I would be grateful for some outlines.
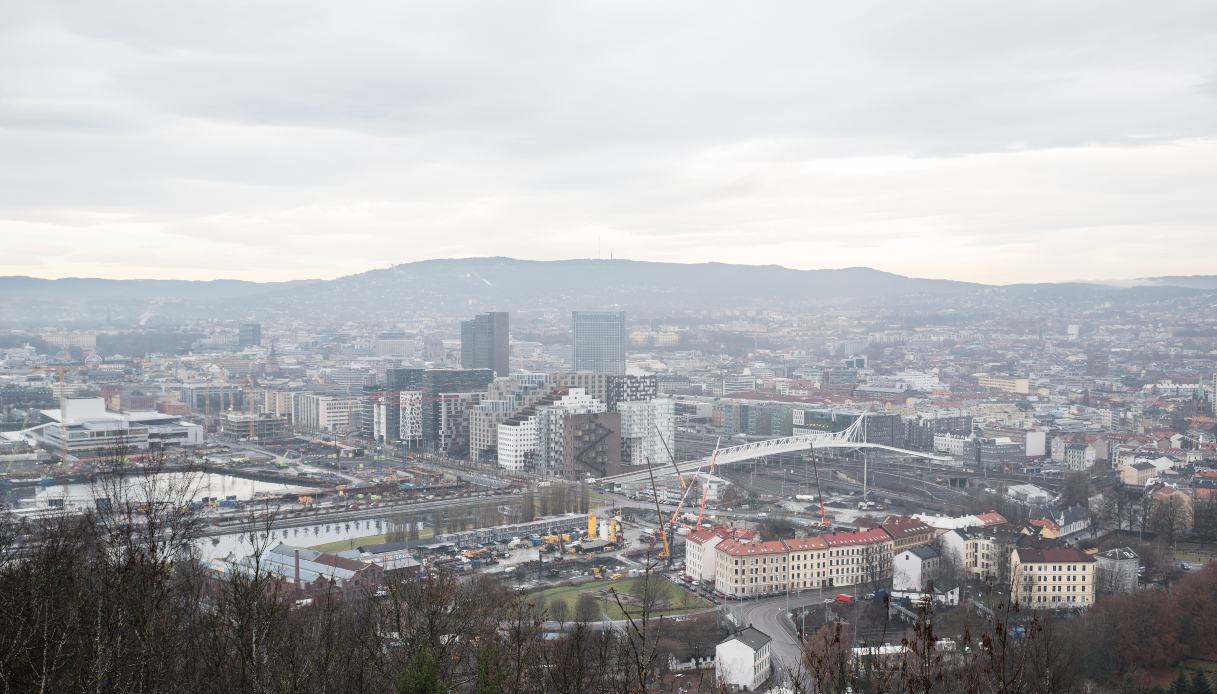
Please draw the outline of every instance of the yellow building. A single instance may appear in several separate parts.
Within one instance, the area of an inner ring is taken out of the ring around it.
[[[1018,604],[1031,609],[1086,608],[1094,603],[1096,562],[1093,557],[1073,547],[1063,546],[1059,547],[1018,547],[1013,550],[1010,557],[1013,595]]]
[[[727,538],[714,546],[715,568],[714,577],[716,590],[728,595],[746,596],[763,595],[809,588],[849,586],[879,582],[891,576],[893,549],[892,537],[881,528],[856,532],[827,534],[823,536],[761,542],[742,542]]]

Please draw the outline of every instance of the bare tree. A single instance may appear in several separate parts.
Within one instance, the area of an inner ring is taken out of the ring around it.
[[[1182,531],[1190,529],[1195,521],[1191,500],[1181,493],[1173,493],[1162,499],[1156,499],[1151,495],[1147,499],[1149,526],[1157,533],[1172,547],[1176,546],[1177,537]]]
[[[571,611],[569,603],[564,599],[560,597],[550,601],[548,606],[549,616],[560,624],[564,623],[569,620]]]

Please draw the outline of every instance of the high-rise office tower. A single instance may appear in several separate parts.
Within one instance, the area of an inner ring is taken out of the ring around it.
[[[260,346],[262,341],[261,334],[261,324],[254,322],[240,324],[238,336],[238,346],[243,348],[249,346]]]
[[[574,370],[580,372],[589,372],[621,375],[625,373],[625,312],[589,311],[574,311],[572,315]]]
[[[461,323],[461,366],[465,369],[492,369],[496,376],[508,376],[510,371],[508,334],[509,330],[508,312],[491,312],[482,314]]]

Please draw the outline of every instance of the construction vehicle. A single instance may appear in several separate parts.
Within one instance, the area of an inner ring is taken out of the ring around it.
[[[594,577],[599,579],[603,577],[603,571],[600,566],[596,566],[592,568],[592,573]]]
[[[596,513],[588,513],[587,537],[592,538],[597,537],[597,533],[598,527]]]
[[[626,575],[619,572],[615,572],[617,573],[613,573],[610,577],[611,580],[619,580],[625,577],[625,576]]]

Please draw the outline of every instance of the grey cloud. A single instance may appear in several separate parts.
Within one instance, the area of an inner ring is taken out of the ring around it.
[[[1177,239],[1201,240],[1196,259],[1217,257],[1217,241],[1203,241],[1216,213],[1207,193],[1217,182],[1211,163],[1217,116],[1212,66],[1217,55],[1217,7],[1210,3],[984,4],[945,0],[915,6],[873,2],[831,6],[786,1],[762,6],[725,3],[494,3],[156,2],[127,0],[119,3],[19,3],[0,11],[0,135],[0,228],[5,222],[129,232],[133,251],[159,242],[221,256],[247,250],[251,268],[266,259],[312,269],[310,253],[343,243],[335,275],[397,260],[392,253],[556,257],[607,237],[634,257],[776,261],[799,265],[897,263],[886,268],[915,273],[922,259],[899,245],[917,234],[941,249],[1000,247],[1049,240],[1057,233],[1108,240],[1156,224]],[[748,256],[781,249],[781,258]]]

